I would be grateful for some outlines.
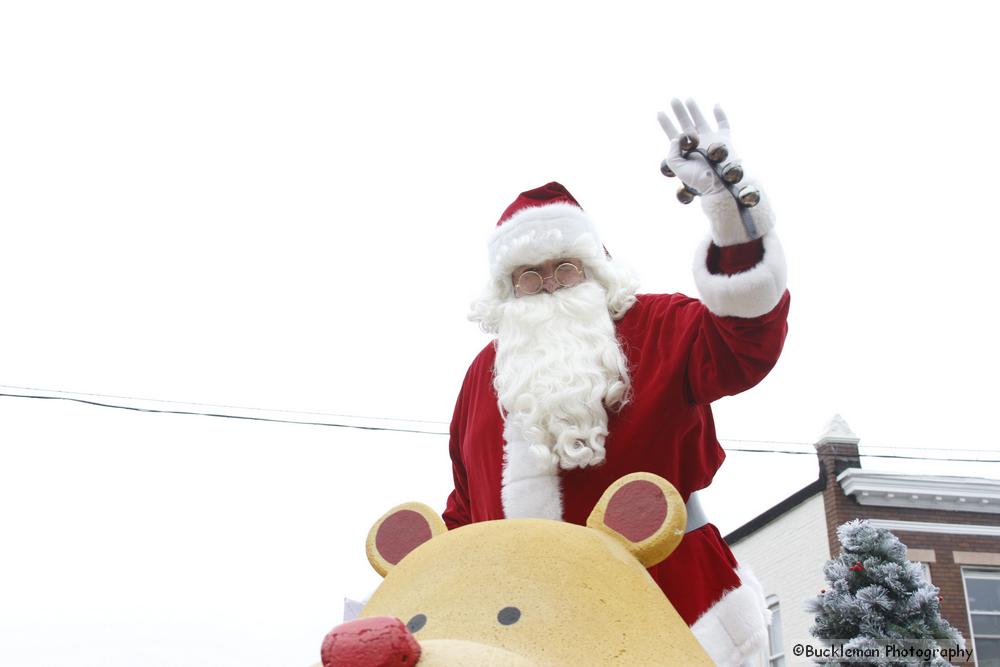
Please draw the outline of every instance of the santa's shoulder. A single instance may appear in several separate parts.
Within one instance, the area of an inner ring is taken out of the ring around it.
[[[636,294],[636,301],[626,314],[626,318],[630,316],[635,317],[647,317],[651,315],[661,315],[668,311],[696,310],[703,308],[703,304],[697,299],[681,293],[649,294]]]
[[[472,361],[467,372],[467,377],[478,375],[485,373],[492,376],[492,370],[496,355],[496,339],[493,339],[483,347]]]
[[[667,293],[665,294],[636,294],[636,301],[620,320],[616,321],[616,329],[620,338],[632,340],[649,336],[658,337],[669,330],[673,335],[692,329],[703,318],[706,308],[699,300],[680,293]]]

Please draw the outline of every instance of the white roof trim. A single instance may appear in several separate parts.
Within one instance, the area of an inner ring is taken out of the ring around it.
[[[1000,514],[1000,480],[964,477],[895,474],[869,471],[858,468],[849,468],[838,475],[837,480],[846,495],[852,495],[862,505],[928,509]]]
[[[993,526],[969,524],[954,524],[876,519],[867,519],[868,523],[873,527],[886,529],[894,532],[899,531],[907,532],[938,533],[956,535],[971,535],[995,537],[1000,537],[1000,526]]]

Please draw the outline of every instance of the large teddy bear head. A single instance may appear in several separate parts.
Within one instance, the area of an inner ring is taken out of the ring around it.
[[[390,510],[372,528],[367,541],[368,558],[375,569],[386,578],[357,618],[328,633],[322,647],[323,667],[502,666],[711,665],[709,658],[645,569],[664,560],[682,539],[686,517],[684,502],[672,485],[656,475],[638,473],[621,478],[607,489],[584,526],[539,519],[514,519],[474,523],[448,532],[438,515],[425,505],[410,502]]]

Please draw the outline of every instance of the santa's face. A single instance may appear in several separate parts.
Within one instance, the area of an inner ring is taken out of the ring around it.
[[[586,279],[582,260],[575,258],[561,258],[548,260],[537,265],[520,266],[514,270],[511,276],[515,297],[532,296],[544,291],[552,294],[556,289],[574,287]]]
[[[549,288],[527,298],[511,297],[500,306],[494,385],[508,422],[537,453],[551,456],[554,463],[565,469],[596,465],[604,460],[604,441],[607,435],[607,409],[619,409],[626,400],[629,384],[626,360],[618,343],[605,288],[595,280],[582,280],[570,289],[553,288],[549,277]],[[537,267],[543,269],[557,269],[561,260],[555,259]]]

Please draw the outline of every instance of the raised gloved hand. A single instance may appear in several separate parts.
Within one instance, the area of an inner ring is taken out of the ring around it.
[[[687,205],[697,196],[703,196],[703,206],[712,223],[713,238],[718,245],[731,245],[759,238],[769,231],[773,224],[770,208],[766,205],[757,210],[752,210],[761,203],[762,193],[756,185],[745,180],[742,166],[733,149],[728,118],[720,106],[715,105],[714,114],[718,127],[713,129],[695,102],[689,99],[686,105],[676,98],[671,101],[671,107],[680,126],[680,131],[663,111],[658,114],[659,123],[670,139],[668,156],[660,167],[666,176],[677,176],[684,184],[678,192],[678,199]]]

